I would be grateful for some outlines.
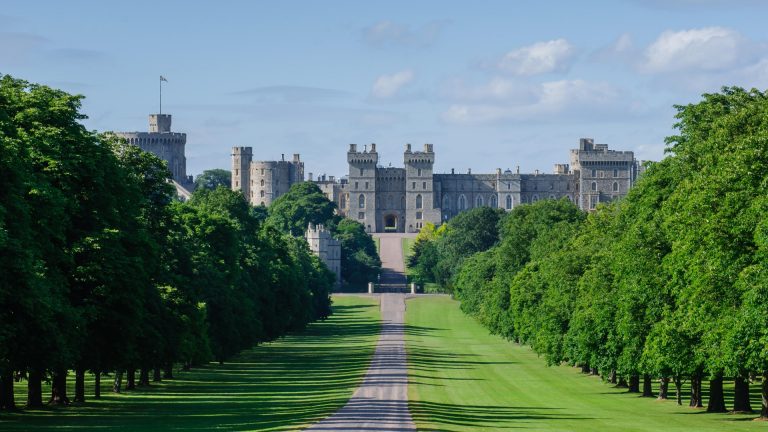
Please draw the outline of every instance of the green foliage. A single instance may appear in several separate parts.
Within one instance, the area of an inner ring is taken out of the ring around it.
[[[472,228],[448,222],[445,237],[425,237],[410,265],[416,274],[428,276],[427,268],[437,269],[436,281],[452,284],[465,312],[474,316],[492,332],[528,344],[551,364],[568,363],[599,371],[606,379],[616,374],[625,378],[645,376],[669,379],[678,384],[689,379],[695,388],[704,379],[764,377],[768,381],[768,350],[766,346],[766,270],[768,221],[768,92],[724,87],[721,93],[705,94],[699,103],[677,107],[677,135],[667,138],[667,159],[646,166],[647,170],[624,200],[597,209],[587,218],[568,201],[547,201],[517,207],[500,221],[498,245],[489,244],[458,260],[443,242],[448,236],[457,239],[455,250],[468,248],[463,236],[473,236]],[[768,385],[763,384],[764,402],[761,416],[768,417]]]
[[[282,231],[288,231],[295,236],[303,236],[309,224],[323,224],[332,219],[336,205],[326,198],[318,186],[311,182],[301,182],[293,185],[290,190],[273,201],[269,208],[268,222]]]
[[[211,170],[206,170],[196,177],[194,181],[195,185],[195,190],[205,189],[206,190],[213,190],[221,186],[230,189],[231,187],[231,173],[229,170],[221,169],[209,169]]]
[[[201,187],[188,203],[176,202],[165,162],[110,134],[101,135],[86,130],[79,122],[81,97],[0,75],[0,235],[0,408],[13,408],[12,390],[15,374],[36,376],[28,382],[32,405],[41,405],[41,380],[52,380],[54,402],[67,403],[66,370],[77,371],[75,401],[84,402],[83,372],[140,371],[146,381],[150,370],[172,369],[174,363],[197,365],[213,357],[222,362],[244,349],[305,327],[309,322],[329,316],[332,276],[303,243],[265,223],[266,213],[250,207],[241,194],[224,187]]]

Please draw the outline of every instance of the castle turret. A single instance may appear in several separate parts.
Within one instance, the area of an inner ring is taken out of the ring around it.
[[[423,227],[425,222],[440,223],[441,219],[440,206],[435,204],[435,193],[433,179],[433,169],[435,156],[432,144],[425,144],[423,150],[414,152],[409,143],[404,153],[404,160],[406,180],[406,222],[405,226],[406,232],[417,232]]]
[[[232,190],[240,190],[249,202],[253,202],[252,187],[250,173],[250,168],[252,160],[252,147],[233,147],[232,152],[232,161],[231,184]]]
[[[378,160],[375,144],[372,144],[369,151],[366,146],[362,152],[357,151],[357,144],[351,144],[347,156],[349,168],[349,217],[363,224],[368,232],[378,232],[376,213],[376,171]]]

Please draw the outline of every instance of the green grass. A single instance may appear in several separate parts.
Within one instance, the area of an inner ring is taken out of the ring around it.
[[[326,321],[310,325],[306,331],[244,352],[232,361],[221,366],[214,364],[177,375],[177,379],[153,385],[148,388],[116,394],[109,392],[110,378],[103,378],[102,400],[89,400],[85,405],[26,411],[16,414],[0,414],[0,431],[32,431],[77,430],[85,429],[137,431],[252,430],[295,430],[330,415],[346,403],[359,383],[370,362],[380,329],[378,303],[374,299],[337,295],[334,299],[334,315]],[[25,401],[25,385],[16,384],[17,402],[21,407]],[[93,394],[91,381],[86,389],[88,396]]]
[[[652,398],[643,398],[604,383],[597,377],[582,374],[574,367],[549,367],[527,347],[518,346],[491,335],[477,323],[459,310],[458,303],[446,297],[413,298],[407,302],[406,335],[409,369],[409,407],[419,430],[464,431],[521,429],[556,431],[657,431],[765,430],[765,423],[750,421],[758,415],[708,414],[704,410],[678,406],[672,401],[657,401]],[[759,400],[754,399],[752,408],[759,408]]]

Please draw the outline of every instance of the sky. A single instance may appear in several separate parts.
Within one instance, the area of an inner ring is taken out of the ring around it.
[[[757,0],[453,1],[141,1],[66,1],[4,0],[0,13],[0,73],[84,95],[85,126],[96,131],[146,131],[148,114],[158,112],[159,75],[163,75],[163,112],[173,114],[173,131],[187,133],[187,172],[195,175],[212,168],[229,168],[232,146],[252,146],[255,159],[274,160],[300,153],[307,172],[340,176],[347,173],[346,152],[351,142],[363,146],[376,142],[381,165],[402,166],[404,144],[435,144],[435,172],[463,171],[494,172],[496,168],[551,171],[553,164],[568,162],[568,152],[584,136],[619,150],[633,150],[639,160],[660,160],[664,154],[664,138],[674,133],[675,105],[699,102],[702,93],[717,91],[723,86],[768,88],[768,1]]]

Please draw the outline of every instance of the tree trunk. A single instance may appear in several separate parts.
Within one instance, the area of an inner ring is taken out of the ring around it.
[[[43,406],[42,397],[42,374],[36,369],[30,369],[28,376],[28,382],[27,403],[26,408],[40,408]]]
[[[173,372],[173,363],[169,362],[164,369],[163,375],[163,379],[174,379]]]
[[[581,372],[585,374],[589,374],[590,372],[590,366],[587,364],[582,364],[581,367]]]
[[[609,383],[613,384],[617,384],[617,377],[615,369],[613,369],[610,371],[609,378]]]
[[[701,378],[698,376],[691,376],[691,389],[690,394],[689,407],[695,408],[704,407],[701,399]]]
[[[618,378],[618,382],[616,385],[617,388],[627,388],[628,386],[626,379],[622,376]]]
[[[742,377],[737,376],[734,381],[734,405],[733,410],[736,412],[741,412],[750,413],[754,410],[752,410],[750,401],[749,384],[748,380]]]
[[[51,397],[48,403],[55,405],[70,405],[70,400],[67,395],[67,384],[66,380],[67,374],[66,370],[58,370],[53,373],[52,376]]]
[[[140,370],[139,384],[137,385],[142,386],[148,386],[150,385],[149,380],[149,369],[144,367],[143,366]]]
[[[663,377],[659,380],[660,386],[659,391],[658,400],[664,400],[668,399],[668,395],[669,377]]]
[[[100,371],[96,371],[95,373],[94,371],[94,398],[96,399],[100,399],[101,395],[101,373]]]
[[[162,381],[160,368],[158,367],[154,367],[153,370],[153,382],[160,382]]]
[[[82,367],[75,370],[75,389],[74,402],[79,403],[85,403],[85,371]]]
[[[629,381],[628,392],[633,393],[639,393],[640,391],[639,387],[640,379],[638,375],[631,375]]]
[[[760,418],[768,420],[768,372],[764,372],[762,377],[761,394],[761,402],[762,400]]]
[[[17,408],[15,404],[14,385],[14,378],[12,372],[7,372],[0,375],[0,409],[11,411],[15,411]]]
[[[642,396],[645,397],[654,397],[652,386],[652,379],[650,375],[646,374],[644,375],[643,376],[643,385]]]
[[[599,371],[598,368],[594,367],[592,368],[591,369],[591,375],[595,376],[599,375]]]
[[[682,405],[682,381],[680,377],[675,375],[674,379],[674,383],[676,391],[676,400],[678,405]]]
[[[136,386],[135,381],[135,369],[131,368],[130,367],[127,371],[127,377],[126,390],[134,390]]]
[[[723,379],[721,375],[716,378],[710,380],[710,384],[709,397],[707,408],[707,412],[725,412],[727,411],[725,403],[723,388]]]
[[[123,371],[121,370],[116,370],[113,385],[113,392],[116,393],[121,393],[122,387]]]

